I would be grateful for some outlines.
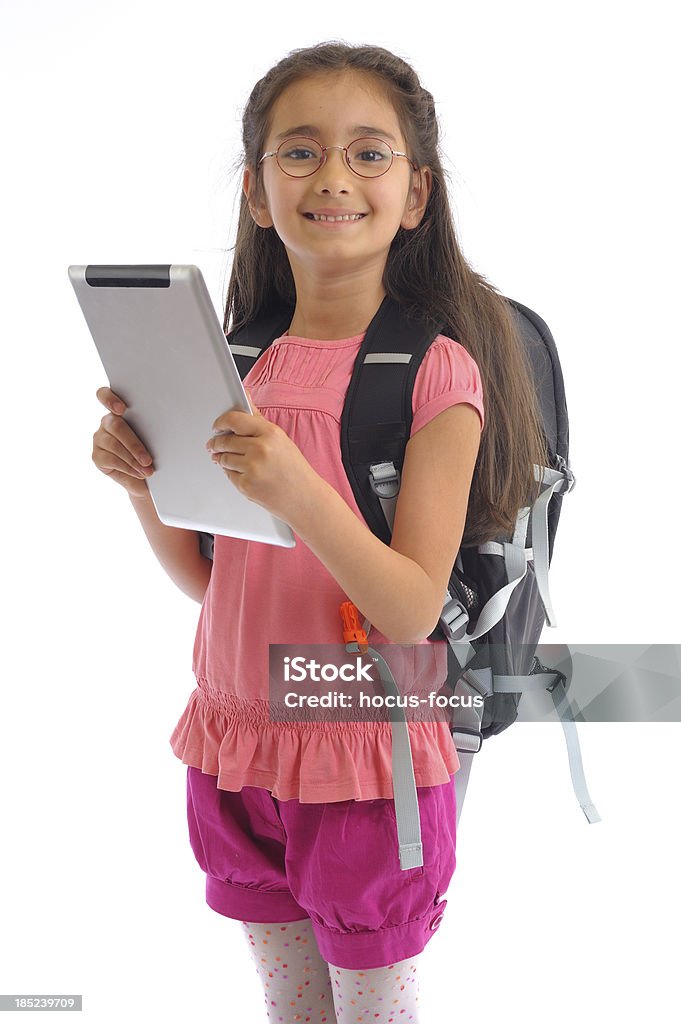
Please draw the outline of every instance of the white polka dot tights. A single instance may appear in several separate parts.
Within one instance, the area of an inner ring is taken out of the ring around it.
[[[296,922],[263,924],[241,921],[255,965],[264,987],[267,1019],[275,1024],[410,1024],[418,1024],[419,983],[417,970],[419,957],[412,957],[388,966],[364,970],[344,969],[327,963],[320,954],[310,920]]]

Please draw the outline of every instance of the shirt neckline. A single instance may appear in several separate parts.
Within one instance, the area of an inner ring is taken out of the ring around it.
[[[292,342],[306,346],[321,347],[325,348],[334,347],[340,347],[356,345],[362,341],[366,335],[366,331],[354,336],[346,338],[326,340],[314,339],[308,338],[301,336],[290,335],[286,333],[275,339],[271,344],[276,344],[282,342]]]

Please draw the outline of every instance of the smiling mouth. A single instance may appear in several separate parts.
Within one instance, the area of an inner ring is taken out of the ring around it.
[[[304,216],[308,219],[316,221],[330,222],[333,223],[340,222],[357,221],[363,219],[367,214],[364,213],[338,216],[329,216],[321,214],[316,214],[305,212]]]

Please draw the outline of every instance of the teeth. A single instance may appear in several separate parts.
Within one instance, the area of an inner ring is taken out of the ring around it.
[[[312,214],[313,219],[316,220],[335,222],[340,221],[359,220],[364,216],[363,214],[332,216]]]

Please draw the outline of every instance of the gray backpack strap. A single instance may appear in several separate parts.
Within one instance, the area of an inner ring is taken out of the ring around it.
[[[558,461],[563,467],[557,471],[546,467],[539,468],[535,465],[535,478],[538,479],[541,471],[543,482],[547,484],[546,489],[539,495],[532,508],[532,541],[534,556],[533,560],[537,585],[544,608],[547,624],[551,627],[555,627],[557,623],[550,599],[548,578],[549,564],[548,505],[555,492],[565,494],[574,488],[575,476],[562,458],[558,456]]]
[[[557,625],[550,598],[548,576],[549,565],[548,508],[551,497],[556,493],[567,493],[574,485],[574,476],[566,466],[565,471],[535,466],[535,478],[542,472],[542,479],[547,485],[532,506],[531,513],[533,546],[529,549],[525,545],[528,522],[529,508],[522,508],[518,514],[512,543],[491,541],[478,546],[478,553],[501,555],[505,558],[507,583],[492,595],[479,613],[475,630],[459,636],[460,640],[471,642],[488,633],[504,617],[512,593],[524,578],[527,572],[527,562],[533,561],[538,591],[543,604],[547,623],[552,627]],[[458,634],[463,618],[468,619],[468,613],[459,600],[448,593],[440,622],[447,639]]]
[[[456,829],[458,832],[462,809],[469,781],[471,768],[476,751],[467,751],[460,749],[457,745],[457,750],[460,766],[454,777],[455,781],[456,811]]]
[[[489,542],[478,546],[479,553],[500,555],[504,557],[506,565],[507,583],[491,596],[479,614],[475,629],[470,632],[465,632],[465,626],[469,619],[468,612],[458,597],[451,595],[447,590],[445,603],[439,623],[445,635],[450,642],[454,639],[469,644],[489,632],[504,616],[512,593],[527,575],[527,562],[533,558],[533,550],[513,543]]]
[[[484,710],[483,701],[477,706],[470,701],[470,706],[462,705],[455,708],[453,715],[452,736],[460,763],[460,769],[455,773],[456,811],[456,825],[458,829],[474,756],[480,750],[482,743],[482,722]],[[469,668],[458,679],[454,688],[455,695],[470,697],[480,696],[484,699],[491,694],[492,677],[491,668],[474,670]],[[471,645],[463,645],[450,641],[453,650],[462,667],[468,655],[466,648]]]
[[[576,724],[572,717],[565,690],[566,679],[563,673],[540,666],[535,657],[536,664],[543,670],[526,676],[514,675],[494,675],[494,692],[520,693],[546,690],[550,693],[564,731],[573,788],[578,801],[589,823],[595,823],[602,820],[588,792],[583,766]]]
[[[405,870],[424,865],[419,810],[408,727],[403,707],[388,708],[391,723],[392,745],[392,769],[394,798],[399,848],[400,869]],[[397,697],[400,693],[387,661],[374,649],[369,646],[367,652],[376,664],[385,693]],[[359,653],[360,647],[356,642],[346,644],[346,649],[351,653]],[[370,624],[365,620],[364,627],[365,632]]]

